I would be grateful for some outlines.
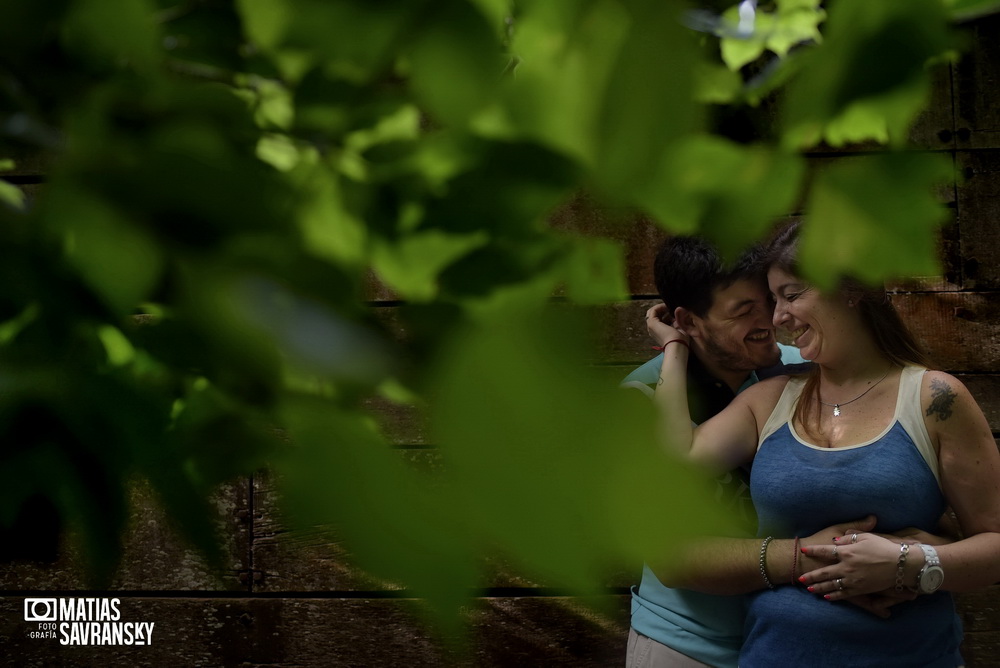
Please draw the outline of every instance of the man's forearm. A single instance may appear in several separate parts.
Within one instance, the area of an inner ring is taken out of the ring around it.
[[[689,589],[705,593],[718,594],[742,594],[760,590],[768,586],[761,571],[761,547],[764,539],[718,538],[703,538],[685,545],[675,560],[661,566],[651,565],[658,578],[667,586]],[[765,571],[769,580],[775,587],[792,583],[792,570],[796,560],[794,539],[772,539],[766,546],[764,564]]]
[[[658,568],[655,563],[650,566],[665,585],[713,594],[743,594],[766,588],[769,581],[774,587],[798,584],[798,576],[828,563],[802,553],[798,548],[814,545],[833,545],[833,537],[840,537],[853,531],[862,532],[873,530],[876,522],[874,515],[862,519],[832,526],[800,539],[772,539],[767,542],[763,561],[764,573],[761,572],[761,555],[764,538],[746,538],[703,537],[685,544],[671,560],[662,562]]]

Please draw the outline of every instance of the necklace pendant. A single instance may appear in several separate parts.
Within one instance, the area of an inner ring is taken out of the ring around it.
[[[833,416],[838,418],[841,414],[839,403],[834,405]]]

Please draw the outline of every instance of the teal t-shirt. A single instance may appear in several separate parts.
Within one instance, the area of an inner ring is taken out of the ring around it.
[[[701,662],[715,666],[736,667],[742,642],[747,596],[722,596],[666,587],[648,567],[644,566],[640,586],[632,589],[631,626],[637,632]],[[749,486],[735,473],[720,476],[720,498],[736,512],[743,513],[745,508],[751,508]],[[630,373],[621,383],[621,387],[634,387],[651,396],[658,377],[662,359],[661,354]],[[800,364],[804,362],[797,348],[780,344],[782,364]],[[752,373],[739,392],[759,381],[756,373]],[[747,537],[754,537],[753,527],[748,527]]]

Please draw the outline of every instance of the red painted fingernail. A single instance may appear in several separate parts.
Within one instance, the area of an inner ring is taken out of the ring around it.
[[[805,575],[803,575],[798,578],[798,582],[805,583],[806,579]]]
[[[814,587],[812,586],[808,586],[807,589],[810,593],[813,593],[814,591]]]
[[[807,554],[806,549],[805,547],[801,547],[800,550],[803,554]]]
[[[831,540],[833,540],[833,542],[837,542],[839,541],[839,537],[835,537]]]
[[[831,600],[831,598],[829,594],[827,594],[822,597],[827,600]]]

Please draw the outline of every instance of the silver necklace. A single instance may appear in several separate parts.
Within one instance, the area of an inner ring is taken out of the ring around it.
[[[838,418],[841,414],[840,407],[849,404],[863,397],[885,379],[892,367],[892,365],[890,365],[882,377],[858,396],[848,401],[832,404],[824,402],[822,401],[817,392],[817,399],[820,404],[833,408],[833,416]]]

